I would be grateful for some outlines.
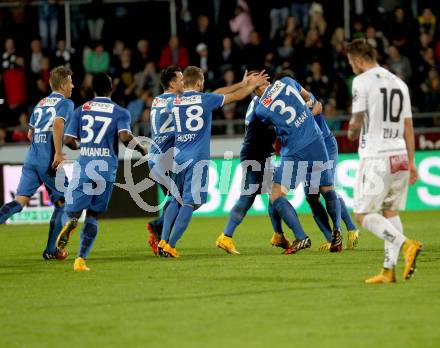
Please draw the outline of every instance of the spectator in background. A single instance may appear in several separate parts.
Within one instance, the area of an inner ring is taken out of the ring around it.
[[[28,136],[27,138],[29,128],[28,121],[28,117],[26,113],[25,112],[21,112],[19,118],[19,123],[14,129],[11,135],[11,140],[14,142],[29,142]]]
[[[41,40],[37,39],[35,39],[31,41],[31,46],[30,44],[31,49],[30,64],[31,72],[36,75],[39,75],[42,69],[42,63],[44,56],[42,49],[42,45]]]
[[[214,71],[212,67],[215,64],[211,64],[211,58],[210,60],[209,50],[208,46],[204,43],[199,43],[196,48],[196,51],[198,55],[197,61],[196,59],[195,64],[198,68],[199,66],[205,76],[205,86],[208,88],[214,84]]]
[[[238,55],[237,48],[230,37],[224,37],[222,41],[222,46],[219,58],[217,63],[219,67],[219,71],[220,75],[221,76],[225,70],[226,69],[232,66],[236,66],[238,62]]]
[[[118,67],[116,68],[114,77],[113,82],[114,91],[113,96],[121,105],[126,106],[131,100],[135,98],[136,81],[135,74],[136,74],[134,65],[131,56],[131,52],[129,49],[125,49],[122,53],[120,63]]]
[[[58,5],[56,0],[47,0],[39,5],[38,13],[39,17],[39,34],[42,39],[43,45],[45,49],[51,51],[56,48],[56,40],[58,29]]]
[[[312,28],[307,32],[303,48],[302,57],[307,64],[313,61],[321,61],[325,56],[325,50],[324,45],[320,37],[317,29]]]
[[[436,28],[436,16],[435,16],[430,8],[425,8],[422,12],[421,16],[418,17],[418,21],[419,29],[420,33],[424,33],[428,34],[432,39],[434,37]]]
[[[352,40],[364,37],[365,36],[364,31],[364,26],[361,18],[358,17],[354,19],[353,23],[352,38],[351,38]]]
[[[292,35],[288,34],[284,37],[284,38],[282,46],[277,47],[277,52],[278,56],[281,61],[288,60],[289,60],[293,57],[294,51],[293,43],[293,39]]]
[[[25,62],[23,57],[17,56],[14,68],[7,69],[3,73],[3,79],[6,101],[9,108],[17,115],[26,104],[27,100],[27,88],[25,68]]]
[[[93,75],[91,74],[86,74],[82,83],[80,86],[79,91],[82,100],[90,100],[94,98],[94,95],[92,85]]]
[[[300,27],[304,28],[308,28],[309,22],[309,11],[310,1],[308,0],[294,0],[296,1],[292,2],[291,8],[291,12],[293,16],[297,18]]]
[[[222,107],[223,115],[224,119],[228,121],[233,121],[236,117],[235,118],[236,110],[236,103],[232,103],[230,104],[225,105]],[[233,122],[230,122],[226,123],[225,135],[234,135],[235,131]]]
[[[395,74],[408,84],[412,76],[412,71],[410,62],[408,57],[401,55],[398,49],[394,46],[389,46],[389,57],[386,62],[387,66],[388,66],[389,70]]]
[[[259,32],[253,31],[250,36],[249,43],[243,48],[241,57],[242,59],[241,63],[246,65],[248,70],[257,70],[262,68],[265,59],[266,49],[262,43],[261,38]]]
[[[237,34],[234,40],[239,47],[243,47],[249,43],[251,34],[253,32],[254,28],[247,3],[243,0],[239,0],[236,7],[234,12],[234,16],[229,22],[229,27],[232,33]]]
[[[90,39],[93,41],[98,41],[102,40],[102,34],[104,26],[104,19],[102,15],[103,11],[102,0],[92,0],[90,4],[86,7],[87,11],[86,13],[88,29],[89,29]]]
[[[108,52],[104,50],[104,45],[99,41],[95,43],[93,50],[89,50],[85,53],[84,62],[84,68],[86,73],[94,74],[102,72],[108,72],[110,65],[110,57]]]
[[[306,79],[307,89],[312,92],[316,96],[320,96],[324,101],[328,100],[329,95],[330,91],[330,87],[329,78],[325,75],[322,74],[322,67],[320,61],[313,61],[310,65],[310,71]]]
[[[209,52],[214,53],[216,48],[216,37],[210,26],[210,21],[208,16],[204,14],[197,16],[197,24],[196,29],[191,32],[190,39],[190,48],[192,57],[196,62],[198,59],[196,49],[200,43],[204,43],[207,47]]]
[[[148,102],[152,97],[151,91],[145,90],[141,90],[137,95],[136,99],[129,102],[127,108],[131,115],[131,122],[134,135],[135,134],[139,134],[140,128],[143,122],[143,113],[146,108]]]
[[[286,22],[289,15],[289,10],[288,6],[291,1],[285,0],[272,0],[270,4],[271,8],[270,13],[270,23],[271,21],[270,29],[270,33],[269,37],[273,40],[281,28],[286,25]]]
[[[140,39],[137,43],[137,49],[134,54],[133,60],[136,73],[137,72],[142,71],[148,63],[153,61],[153,59],[150,52],[150,45],[148,40],[144,39]]]
[[[188,52],[186,48],[181,45],[177,36],[173,35],[170,39],[168,45],[163,48],[161,52],[159,64],[160,69],[163,69],[168,66],[173,65],[180,66],[178,67],[184,68],[189,65],[189,61]]]
[[[136,92],[135,90],[136,95],[141,95],[142,90],[146,90],[150,91],[154,95],[160,94],[160,87],[159,89],[160,83],[159,74],[157,73],[156,68],[153,62],[148,62],[142,71],[137,73],[135,77],[136,79]]]
[[[371,46],[375,48],[377,56],[377,60],[380,62],[384,62],[385,52],[388,52],[389,44],[388,40],[385,38],[382,32],[378,32],[374,26],[370,24],[370,25],[367,26],[365,36],[366,39]]]
[[[437,69],[433,68],[429,71],[427,79],[422,83],[420,87],[423,93],[424,100],[423,107],[424,111],[440,111],[440,82],[439,73]]]
[[[119,40],[118,39],[114,41],[111,58],[110,64],[111,66],[111,70],[110,72],[113,76],[115,67],[117,67],[120,63],[120,61],[122,53],[126,47],[125,41]]]
[[[325,116],[327,123],[331,131],[336,131],[340,130],[342,126],[342,122],[338,120],[334,119],[337,117],[338,113],[336,106],[336,101],[332,98],[331,98],[327,100],[327,101],[323,106],[323,112]]]
[[[4,51],[2,54],[2,61],[1,66],[2,70],[13,68],[15,67],[17,57],[16,53],[15,44],[14,40],[11,38],[7,38],[4,43]]]
[[[54,67],[58,66],[63,65],[69,68],[72,68],[73,62],[74,61],[75,49],[73,48],[67,49],[65,40],[59,40],[57,44],[57,48],[52,58],[52,63]]]
[[[323,8],[321,4],[315,2],[311,5],[310,10],[310,22],[309,29],[313,28],[317,30],[320,36],[322,36],[325,34],[327,27],[327,23],[324,17]]]
[[[295,46],[300,44],[304,39],[304,34],[303,30],[299,25],[298,20],[297,18],[293,16],[289,16],[287,19],[286,24],[285,26],[281,28],[277,36],[277,40],[282,43],[284,38],[287,35],[291,35],[293,39],[293,43]]]
[[[389,39],[391,44],[397,48],[401,54],[406,55],[410,53],[410,49],[411,43],[414,38],[414,33],[413,24],[410,18],[407,18],[406,14],[403,7],[397,7],[394,11],[393,16],[389,24],[390,24],[388,34]]]

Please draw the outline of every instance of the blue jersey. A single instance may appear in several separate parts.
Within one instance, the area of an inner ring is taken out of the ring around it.
[[[169,100],[174,98],[177,95],[173,93],[163,93],[153,99],[150,115],[150,123],[151,137],[155,144],[151,146],[150,153],[151,154],[165,153],[170,148],[174,146],[174,130],[173,115],[168,111],[167,104]]]
[[[315,121],[322,132],[323,139],[324,138],[326,138],[332,134],[326,122],[325,117],[323,113],[319,113],[321,114],[314,116]],[[312,99],[313,105],[317,101],[313,94],[310,93],[311,101]]]
[[[31,145],[24,163],[35,165],[42,167],[50,167],[53,161],[55,150],[53,140],[53,135],[52,131],[54,119],[57,117],[63,118],[67,123],[74,108],[73,102],[62,95],[58,93],[51,93],[50,95],[39,102],[34,109],[29,123],[33,130],[33,136]]]
[[[176,151],[175,160],[179,165],[189,160],[197,161],[210,159],[210,140],[211,134],[212,112],[223,105],[225,95],[212,93],[205,93],[193,91],[186,91],[182,95],[178,95],[169,103],[169,107],[174,117],[173,119],[175,131],[175,148],[179,151]]]
[[[260,99],[256,111],[257,116],[263,120],[269,122],[275,126],[276,132],[282,143],[281,156],[290,156],[297,153],[318,138],[322,137],[322,133],[313,118],[312,113],[299,93],[296,81],[291,78],[286,77],[278,81],[268,87]]]
[[[71,121],[68,126],[65,134],[80,139],[80,156],[78,160],[81,167],[81,177],[88,177],[84,169],[90,161],[101,160],[107,162],[107,169],[104,168],[94,167],[97,172],[107,181],[114,182],[118,165],[118,132],[125,130],[130,131],[131,118],[129,112],[112,101],[108,98],[100,97],[96,97],[91,101],[87,102],[75,110]]]
[[[274,150],[273,145],[276,139],[275,131],[272,125],[264,122],[256,116],[255,109],[258,104],[259,99],[256,95],[252,100],[247,109],[245,123],[245,133],[243,142],[240,153],[240,161],[251,160],[263,161],[270,156]]]

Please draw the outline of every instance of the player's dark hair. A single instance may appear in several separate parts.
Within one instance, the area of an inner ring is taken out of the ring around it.
[[[176,73],[182,71],[180,67],[176,66],[168,66],[168,67],[162,70],[161,73],[160,78],[160,82],[164,90],[168,89],[170,87],[170,83],[174,80],[176,79]]]
[[[369,61],[376,61],[376,52],[373,46],[370,45],[367,40],[363,38],[359,38],[354,40],[348,44],[347,49],[347,54],[354,57],[359,57]]]
[[[277,73],[274,77],[274,81],[280,80],[285,77],[289,77],[293,79],[295,79],[295,76],[293,71],[289,69],[285,69]]]
[[[98,73],[93,76],[92,87],[94,92],[96,96],[102,96],[107,97],[111,95],[112,89],[112,81],[110,77],[110,76],[105,73]]]
[[[72,76],[73,74],[72,70],[64,66],[58,66],[50,71],[50,73],[49,82],[52,89],[53,90],[59,90],[64,83],[65,83],[68,76]]]
[[[197,81],[202,80],[204,77],[203,72],[199,67],[193,66],[189,66],[184,70],[183,74],[184,84],[185,87],[192,87],[196,85]]]

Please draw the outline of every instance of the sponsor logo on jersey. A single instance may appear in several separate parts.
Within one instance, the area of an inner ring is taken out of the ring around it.
[[[202,96],[200,95],[194,95],[190,96],[176,96],[176,98],[174,100],[174,105],[184,105],[201,104],[202,102]]]
[[[276,81],[265,97],[263,98],[262,103],[265,107],[268,107],[277,97],[280,93],[284,87],[285,85],[284,83],[280,81]]]
[[[167,105],[167,99],[159,98],[160,97],[156,97],[153,99],[152,106],[153,107],[166,107]]]
[[[114,109],[114,104],[110,103],[106,103],[90,101],[83,104],[82,109],[84,111],[91,111],[108,113],[112,113]]]
[[[61,101],[61,98],[51,97],[47,97],[43,99],[42,99],[38,105],[38,106],[43,107],[52,107],[56,105],[57,105],[58,102]]]

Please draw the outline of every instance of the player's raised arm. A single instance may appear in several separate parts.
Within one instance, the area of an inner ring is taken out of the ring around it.
[[[213,91],[213,93],[222,94],[226,95],[234,92],[238,90],[243,87],[245,87],[249,84],[252,83],[252,78],[257,76],[260,74],[257,72],[250,72],[249,74],[247,70],[246,70],[243,77],[242,81],[241,81],[230,86],[227,86],[219,88]]]
[[[226,104],[242,100],[253,92],[254,90],[262,85],[267,84],[268,77],[263,70],[257,75],[251,77],[247,85],[241,88],[234,92],[225,95],[224,104]]]

